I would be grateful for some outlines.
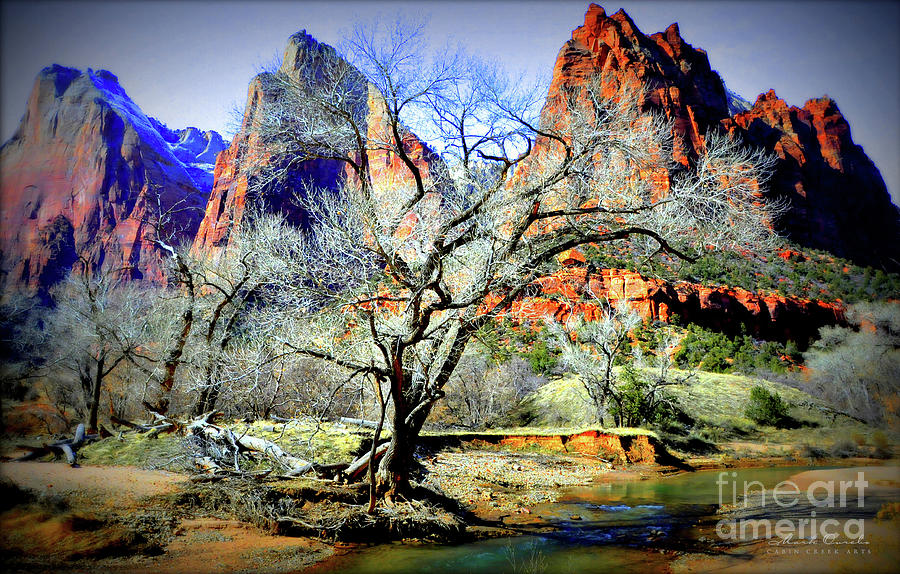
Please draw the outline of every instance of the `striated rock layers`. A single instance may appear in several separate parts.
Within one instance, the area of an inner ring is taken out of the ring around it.
[[[263,142],[259,141],[252,128],[267,114],[266,107],[274,96],[266,91],[266,72],[253,79],[250,84],[241,128],[229,147],[219,156],[215,167],[213,188],[194,245],[195,252],[213,252],[227,245],[231,228],[239,225],[247,208],[254,202],[268,210],[284,212],[293,222],[302,221],[303,216],[283,190],[251,191],[247,174],[252,169],[276,160]],[[332,46],[319,42],[303,30],[290,37],[279,70],[296,80],[309,81],[310,68],[339,57]],[[368,140],[376,141],[386,139],[382,97],[360,72],[350,71],[347,83],[354,92],[349,95],[358,98],[358,107],[366,116],[354,120],[366,127]],[[293,166],[290,176],[295,181],[308,183],[320,188],[336,190],[352,175],[345,162],[335,159],[310,159]],[[411,177],[399,157],[384,150],[368,151],[374,188],[383,187]],[[426,177],[437,158],[436,154],[414,135],[408,132],[403,135],[404,149]]]
[[[115,76],[107,71],[77,70],[56,65],[41,70],[29,99],[26,113],[15,135],[0,149],[0,287],[43,289],[63,278],[78,258],[83,258],[93,271],[105,267],[132,279],[164,280],[162,256],[155,243],[159,214],[177,206],[177,211],[161,229],[167,240],[184,241],[194,237],[207,198],[150,121],[124,92]]]
[[[642,276],[635,272],[618,269],[605,269],[590,273],[586,267],[570,266],[537,281],[529,296],[515,303],[509,313],[518,320],[541,321],[547,315],[563,321],[574,312],[594,321],[602,312],[597,300],[604,299],[613,304],[624,299],[646,319],[668,321],[676,314],[684,321],[698,324],[733,335],[745,330],[754,336],[769,340],[794,340],[803,344],[817,335],[820,327],[844,323],[842,305],[769,294],[758,294],[740,288],[712,287],[683,282],[674,284]]]
[[[664,32],[645,36],[623,10],[608,17],[602,7],[591,3],[582,26],[575,29],[557,57],[548,98],[550,108],[561,94],[580,88],[590,77],[599,81],[604,95],[612,95],[622,86],[644,91],[647,107],[658,110],[674,122],[675,136],[674,159],[685,165],[702,146],[706,131],[723,128],[742,137],[747,144],[763,148],[779,157],[770,195],[790,199],[790,209],[778,226],[790,238],[805,246],[824,249],[862,263],[900,270],[900,213],[892,203],[880,173],[861,148],[852,142],[849,126],[833,101],[828,98],[809,100],[803,108],[789,107],[772,92],[761,95],[754,106],[731,117],[731,111],[738,111],[718,74],[711,68],[705,51],[691,46],[682,38],[677,24],[673,24]]]

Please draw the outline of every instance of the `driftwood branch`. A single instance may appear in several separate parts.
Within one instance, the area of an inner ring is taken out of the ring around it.
[[[285,452],[280,446],[269,440],[248,435],[240,435],[226,428],[207,423],[204,416],[187,425],[187,429],[194,436],[200,437],[231,452],[235,457],[239,451],[248,451],[260,453],[285,468],[287,476],[299,476],[313,469],[315,464]]]
[[[156,420],[151,424],[136,423],[119,418],[115,416],[110,417],[110,421],[114,424],[142,433],[147,432],[149,438],[156,438],[162,433],[175,431],[182,427],[180,424],[170,419],[155,412],[151,412]]]
[[[357,480],[368,467],[371,451],[370,451],[360,457],[355,461],[346,469],[345,473],[351,482]],[[386,442],[378,447],[375,451],[375,460],[377,461],[386,451],[390,443]]]
[[[339,420],[340,423],[350,426],[354,426],[370,428],[374,429],[377,428],[378,424],[376,421],[371,421],[364,419],[345,417],[340,417]]]
[[[77,460],[77,452],[83,445],[101,438],[99,434],[86,435],[84,423],[80,423],[77,427],[73,438],[37,447],[25,446],[19,447],[30,451],[29,453],[13,460],[17,462],[32,460],[40,458],[49,454],[56,456],[65,456],[67,463],[74,467],[78,467]]]

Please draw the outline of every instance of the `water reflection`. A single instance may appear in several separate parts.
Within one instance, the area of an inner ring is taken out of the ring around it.
[[[331,563],[326,571],[366,574],[379,572],[455,574],[478,573],[494,574],[540,572],[648,572],[664,570],[674,550],[688,550],[695,545],[697,533],[694,527],[701,518],[713,515],[722,497],[726,503],[732,502],[732,492],[722,492],[716,482],[721,472],[727,472],[730,481],[757,481],[767,489],[810,467],[776,467],[768,468],[700,472],[642,481],[614,482],[572,489],[557,503],[540,509],[537,517],[555,530],[535,535],[489,540],[455,546],[395,544],[375,546],[354,552]]]

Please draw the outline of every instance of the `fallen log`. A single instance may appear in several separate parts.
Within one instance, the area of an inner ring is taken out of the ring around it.
[[[148,438],[153,439],[158,438],[159,434],[177,431],[181,428],[181,424],[165,416],[153,411],[150,412],[156,420],[152,423],[137,423],[119,418],[115,416],[110,416],[110,421],[114,424],[125,427],[140,433],[148,433]]]
[[[226,474],[196,474],[189,477],[189,481],[194,484],[205,483],[210,483],[217,482],[223,480],[228,477]]]
[[[357,480],[368,467],[371,451],[370,451],[360,457],[347,468],[345,472],[350,482]],[[386,442],[375,449],[375,460],[377,461],[386,451],[390,443]]]
[[[118,417],[113,414],[110,418],[110,422],[115,425],[119,426],[123,426],[130,429],[140,431],[144,431],[149,430],[147,425],[140,424],[129,421]]]
[[[377,422],[358,418],[340,417],[339,422],[346,425],[350,425],[354,426],[370,428],[374,429],[377,428],[378,424]]]
[[[73,438],[37,447],[23,446],[22,448],[32,451],[27,454],[13,460],[15,462],[25,461],[37,459],[49,454],[56,456],[65,456],[67,463],[73,467],[78,467],[77,460],[77,453],[78,449],[88,442],[91,442],[100,438],[98,434],[86,435],[84,423],[80,423],[77,427]]]
[[[260,453],[287,469],[287,475],[294,476],[299,476],[314,468],[314,464],[310,462],[285,452],[281,447],[269,440],[248,435],[239,435],[228,429],[207,423],[201,418],[191,423],[187,428],[195,435],[202,436],[215,443],[225,446],[227,450],[232,448],[236,451],[244,450]]]
[[[153,427],[149,431],[147,435],[149,439],[153,439],[158,438],[159,434],[163,433],[167,433],[175,431],[178,427],[176,423],[167,422]]]

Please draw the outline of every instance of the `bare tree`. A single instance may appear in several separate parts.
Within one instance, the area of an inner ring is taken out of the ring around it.
[[[614,367],[617,362],[632,354],[629,336],[641,323],[641,317],[626,301],[621,300],[614,306],[608,304],[603,316],[597,321],[585,322],[575,316],[564,326],[550,319],[546,322],[554,337],[554,342],[562,352],[562,363],[577,374],[595,410],[596,420],[602,425],[610,409],[610,403],[617,399],[618,376]],[[614,424],[619,425],[621,421],[616,420]]]
[[[132,365],[146,376],[144,404],[147,408],[160,413],[168,412],[173,392],[178,384],[181,395],[194,393],[195,399],[189,408],[195,416],[214,410],[229,376],[227,372],[239,365],[246,370],[237,376],[246,383],[254,373],[258,384],[263,373],[259,368],[276,360],[254,341],[249,343],[258,345],[253,349],[238,349],[234,355],[229,354],[236,340],[243,344],[246,331],[247,308],[256,298],[260,286],[259,273],[264,267],[257,260],[272,235],[258,225],[252,215],[248,215],[248,223],[233,234],[229,246],[212,257],[198,256],[185,246],[173,245],[170,238],[163,240],[160,230],[152,240],[165,253],[169,268],[168,284],[155,295],[150,322],[153,342],[140,354],[131,353],[128,357]],[[159,222],[166,222],[175,216],[160,209]],[[250,356],[254,356],[263,362],[251,365]],[[268,220],[260,219],[260,225]]]
[[[60,385],[66,387],[66,378],[73,376],[81,391],[80,401],[72,401],[86,419],[88,428],[91,432],[98,428],[99,408],[104,381],[124,361],[139,352],[146,339],[147,298],[142,287],[130,282],[117,280],[112,271],[91,273],[76,270],[67,280],[54,288],[52,295],[57,304],[47,321],[46,345],[47,367],[61,378]],[[81,266],[86,270],[86,262]]]
[[[356,32],[344,51],[353,68],[333,50],[322,50],[296,64],[296,71],[263,75],[271,94],[254,134],[282,157],[268,162],[254,181],[290,193],[292,185],[308,222],[307,231],[281,226],[278,241],[271,241],[266,271],[267,303],[254,321],[297,353],[326,360],[354,372],[391,382],[392,439],[378,470],[379,489],[388,499],[407,490],[415,440],[433,404],[439,399],[474,333],[509,307],[528,285],[550,269],[555,254],[586,243],[629,242],[634,249],[689,259],[710,246],[764,248],[770,238],[769,212],[757,186],[765,180],[770,160],[712,132],[690,171],[675,168],[670,161],[671,125],[644,110],[642,95],[623,92],[606,99],[593,79],[542,104],[539,92],[526,92],[491,67],[442,54],[430,63],[421,47],[420,31],[389,27],[384,39],[367,29]],[[285,166],[324,158],[345,164],[348,174],[339,192],[298,185]],[[410,125],[422,126],[434,139],[443,159],[417,157]],[[378,168],[388,163],[400,174],[389,178]],[[666,178],[666,189],[660,189],[660,174]]]
[[[664,389],[669,386],[688,383],[693,377],[693,373],[673,376],[671,372],[672,356],[679,340],[670,336],[664,337],[651,357],[647,357],[639,346],[631,344],[631,334],[641,323],[641,317],[624,299],[614,305],[606,304],[603,316],[597,321],[588,322],[572,317],[564,326],[549,318],[547,322],[557,347],[562,350],[562,363],[577,374],[595,411],[596,421],[603,425],[609,416],[615,426],[638,426],[645,423],[653,423],[658,414],[664,411],[675,412],[675,402]]]
[[[241,337],[241,332],[246,327],[247,309],[258,296],[262,284],[265,265],[255,260],[263,255],[273,234],[264,227],[269,220],[250,217],[246,226],[236,234],[229,247],[211,261],[203,261],[198,270],[198,278],[194,280],[204,292],[198,301],[202,308],[201,317],[202,329],[199,342],[204,353],[201,379],[197,383],[200,393],[192,413],[197,416],[214,409],[223,386],[222,373],[226,355],[235,339]],[[255,355],[261,361],[256,365],[269,365],[269,371],[276,367],[271,363],[284,353],[271,354],[269,349],[262,349],[257,346]],[[248,356],[245,352],[243,359],[246,368]],[[247,372],[257,372],[254,367]]]
[[[517,356],[498,364],[491,364],[482,353],[473,353],[467,352],[456,368],[445,389],[444,403],[452,416],[454,424],[469,428],[480,428],[489,427],[503,421],[504,417],[513,411],[522,399],[547,381],[542,376],[534,374],[527,361]]]
[[[810,374],[810,385],[813,391],[847,412],[876,424],[896,424],[900,416],[900,401],[897,396],[900,389],[900,303],[861,303],[851,307],[846,314],[851,327],[822,327],[819,338],[804,355]]]

